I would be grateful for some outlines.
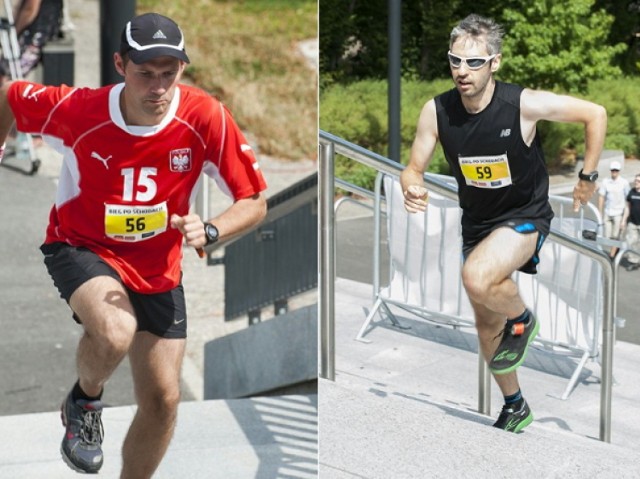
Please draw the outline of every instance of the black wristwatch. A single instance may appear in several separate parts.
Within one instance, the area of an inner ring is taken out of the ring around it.
[[[590,182],[595,182],[598,178],[598,171],[594,171],[590,173],[586,174],[582,171],[584,170],[582,168],[579,173],[579,179],[582,180]]]
[[[219,232],[216,226],[208,222],[204,222],[204,229],[206,240],[205,246],[208,246],[217,242],[219,238]]]

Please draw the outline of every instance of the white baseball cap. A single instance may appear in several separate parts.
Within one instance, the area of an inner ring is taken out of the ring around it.
[[[610,165],[610,170],[616,170],[620,171],[621,170],[621,166],[620,162],[616,161],[612,161]]]

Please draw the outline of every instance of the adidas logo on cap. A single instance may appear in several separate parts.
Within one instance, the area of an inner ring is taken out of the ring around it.
[[[130,59],[137,64],[145,63],[159,56],[171,56],[188,63],[189,59],[186,54],[184,44],[184,38],[182,32],[176,23],[169,18],[155,13],[148,13],[135,17],[127,23],[122,32],[120,54],[128,54]]]

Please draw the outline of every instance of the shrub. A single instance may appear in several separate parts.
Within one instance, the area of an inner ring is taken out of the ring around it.
[[[334,84],[323,90],[320,97],[320,128],[381,155],[388,156],[387,82],[378,80],[366,80],[346,85]],[[604,105],[608,112],[608,132],[604,148],[623,150],[627,157],[640,157],[640,88],[636,78],[601,80],[592,82],[583,98]],[[401,163],[407,163],[420,112],[426,101],[438,94],[453,87],[450,79],[427,82],[417,81],[404,81],[402,86],[401,103]],[[548,166],[552,171],[567,165],[565,157],[568,150],[572,156],[584,154],[584,133],[582,125],[553,122],[540,122],[538,126]],[[336,176],[366,188],[372,189],[376,171],[340,156],[336,161]],[[439,145],[427,171],[444,174],[451,173]]]

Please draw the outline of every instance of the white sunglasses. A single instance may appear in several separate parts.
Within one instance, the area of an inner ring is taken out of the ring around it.
[[[481,68],[488,62],[495,58],[498,55],[496,54],[490,56],[482,57],[471,57],[467,58],[461,57],[451,53],[449,50],[448,55],[449,62],[453,68],[459,68],[462,64],[463,61],[470,70],[477,70]]]

